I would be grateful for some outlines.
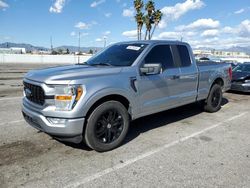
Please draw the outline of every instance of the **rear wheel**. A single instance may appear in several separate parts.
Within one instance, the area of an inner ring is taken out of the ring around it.
[[[129,125],[129,116],[126,108],[120,102],[114,101],[105,102],[99,106],[92,112],[87,121],[86,129],[84,134],[86,144],[93,149],[101,152],[111,150],[117,147],[121,144],[125,137],[128,131]]]
[[[222,89],[220,85],[216,84],[214,84],[210,90],[209,96],[208,97],[206,101],[205,100],[205,104],[204,107],[205,111],[213,113],[214,112],[218,112],[216,111],[220,110],[222,101]]]

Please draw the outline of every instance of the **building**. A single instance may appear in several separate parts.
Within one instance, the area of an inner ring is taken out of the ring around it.
[[[197,57],[207,57],[211,56],[220,57],[218,58],[222,57],[229,58],[227,57],[234,58],[250,58],[250,55],[246,54],[248,53],[242,52],[225,51],[219,50],[193,50],[194,55]]]
[[[0,48],[0,54],[26,54],[26,49],[24,48],[10,47],[12,48]]]

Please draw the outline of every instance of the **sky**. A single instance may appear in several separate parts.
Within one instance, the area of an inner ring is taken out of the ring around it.
[[[133,0],[0,0],[0,43],[7,42],[27,43],[38,46],[50,47],[50,38],[52,37],[53,46],[70,45],[78,46],[79,31],[81,34],[81,46],[103,46],[105,38],[109,44],[121,41],[136,40],[136,23],[134,19],[135,12],[133,8]],[[204,47],[208,47],[217,49],[235,46],[250,46],[250,0],[230,0],[226,1],[212,0],[155,0],[156,9],[160,9],[163,13],[163,17],[154,34],[153,39],[166,40],[182,40],[191,44],[193,48]],[[144,0],[145,4],[148,1]]]

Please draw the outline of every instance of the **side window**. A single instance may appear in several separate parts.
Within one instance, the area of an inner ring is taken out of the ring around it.
[[[191,62],[189,52],[186,46],[182,45],[177,45],[177,47],[179,54],[181,64],[179,65],[182,67],[186,67],[191,65]]]
[[[145,64],[149,64],[160,63],[162,64],[163,72],[165,69],[174,68],[175,66],[172,55],[170,46],[168,45],[159,45],[154,47],[153,47],[149,53],[147,55],[145,59]]]

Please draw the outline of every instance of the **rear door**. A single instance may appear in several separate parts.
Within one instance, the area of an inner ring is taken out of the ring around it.
[[[188,47],[184,45],[173,45],[171,46],[174,58],[175,63],[180,67],[180,75],[178,84],[179,86],[178,90],[181,104],[187,104],[196,101],[198,82],[198,70],[196,65],[195,62],[192,62],[192,53],[190,52]]]
[[[179,92],[178,79],[180,75],[180,71],[178,66],[174,63],[170,45],[155,45],[151,50],[146,56],[143,61],[141,67],[144,64],[162,63],[162,73],[155,75],[141,75],[138,79],[138,90],[143,114],[148,114],[164,110],[172,107],[178,105],[178,96]]]

